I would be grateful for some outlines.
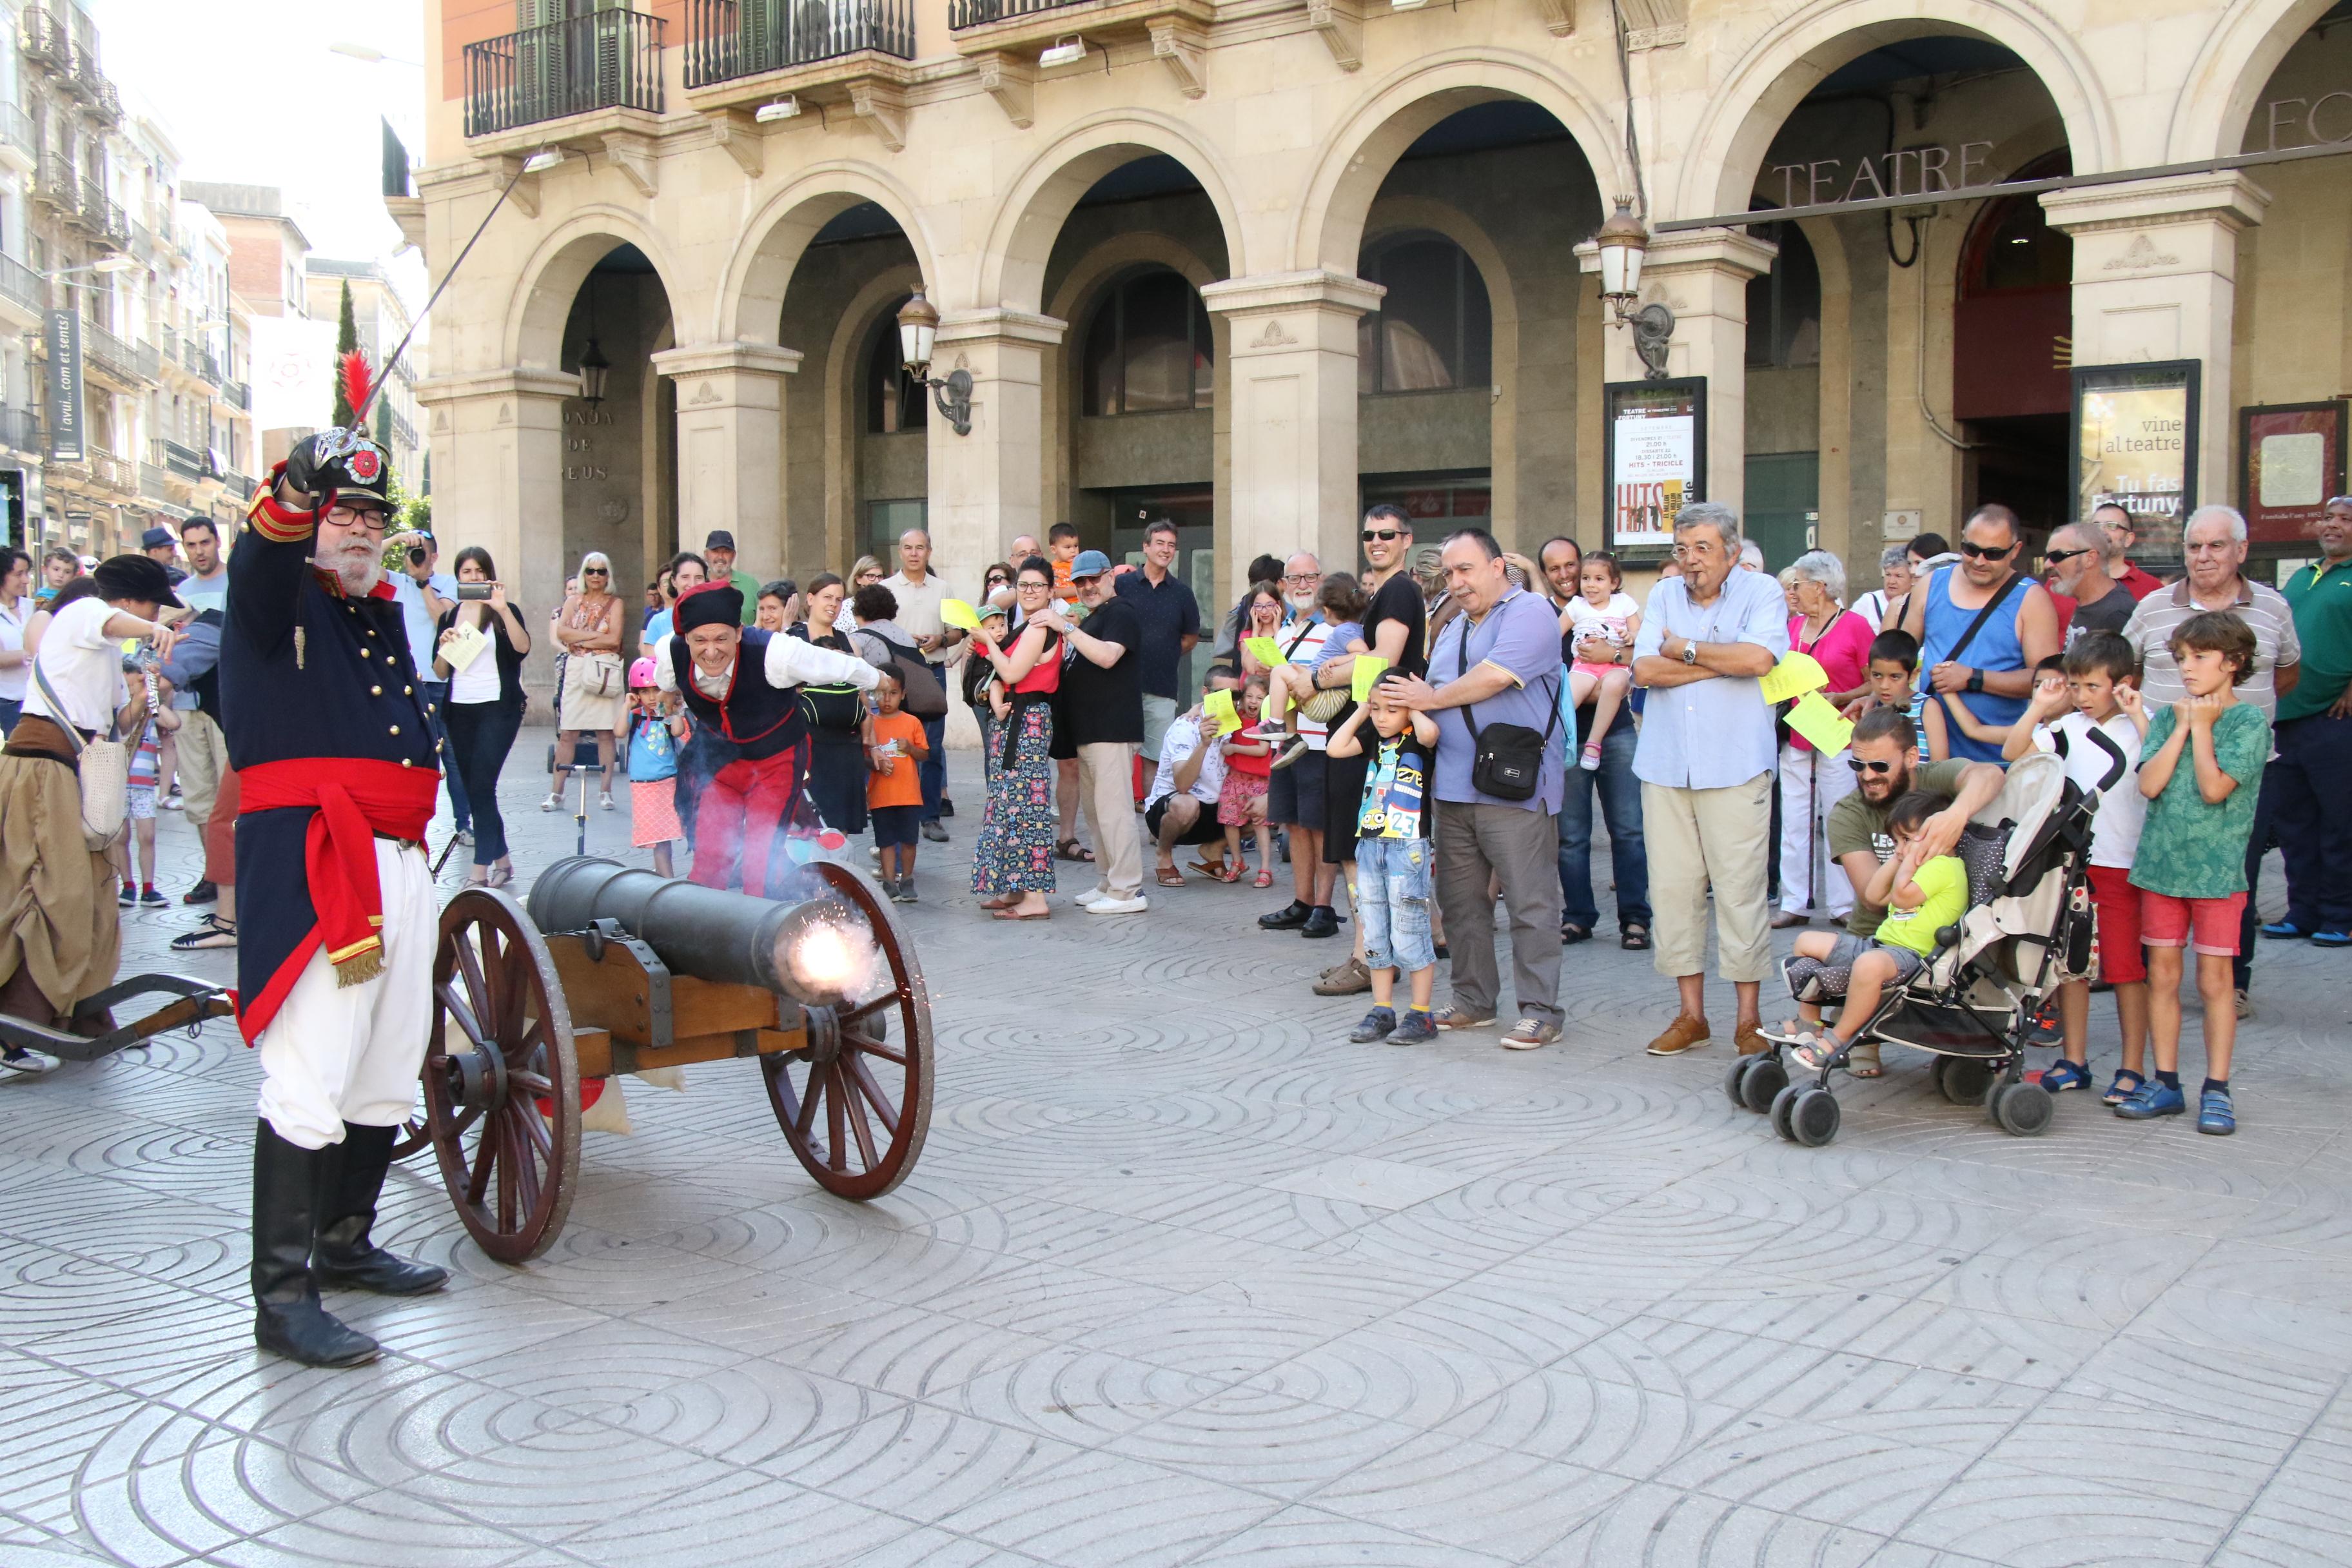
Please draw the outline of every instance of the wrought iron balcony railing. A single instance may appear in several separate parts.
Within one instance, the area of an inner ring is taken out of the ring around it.
[[[41,449],[42,427],[39,413],[35,409],[0,406],[0,445],[22,452],[37,452]]]
[[[37,157],[37,143],[30,117],[24,109],[14,103],[0,104],[0,141],[28,157]]]
[[[665,22],[660,18],[634,10],[604,10],[466,46],[464,53],[465,133],[470,137],[485,136],[529,124],[616,107],[662,113],[665,106],[661,58]]]
[[[37,3],[27,6],[23,13],[21,33],[23,53],[37,63],[59,74],[70,74],[73,55],[70,36],[58,6]]]
[[[170,474],[194,482],[205,477],[205,466],[203,454],[194,448],[166,438],[157,438],[152,444],[153,449],[152,461]]]
[[[232,380],[224,383],[221,390],[223,401],[230,405],[242,411],[250,411],[250,386],[247,382]]]
[[[0,293],[25,308],[37,311],[47,308],[47,290],[43,279],[28,267],[13,258],[0,255]]]
[[[915,47],[913,0],[689,0],[685,82],[691,89],[867,50],[911,60]]]
[[[1094,0],[952,0],[950,12],[950,26],[953,30],[1089,4]]]

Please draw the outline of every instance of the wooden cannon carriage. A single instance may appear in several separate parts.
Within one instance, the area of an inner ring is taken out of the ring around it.
[[[541,1255],[560,1235],[578,1177],[583,1084],[617,1074],[740,1058],[756,1058],[785,1142],[821,1187],[845,1198],[866,1200],[892,1190],[912,1167],[928,1133],[932,1086],[932,1033],[925,984],[903,931],[871,881],[826,861],[810,867],[821,895],[796,904],[773,903],[579,856],[552,865],[534,884],[527,909],[500,891],[468,887],[446,905],[434,971],[437,1020],[421,1074],[424,1113],[399,1152],[430,1146],[461,1221],[489,1257],[516,1263]]]

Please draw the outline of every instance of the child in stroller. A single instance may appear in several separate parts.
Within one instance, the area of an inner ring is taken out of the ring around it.
[[[1875,1015],[1886,986],[1902,985],[1919,973],[1937,948],[1937,931],[1957,922],[1968,903],[1969,885],[1965,866],[1955,854],[1929,858],[1921,831],[1929,819],[1952,803],[1943,795],[1915,790],[1897,800],[1886,820],[1897,854],[1881,866],[1862,897],[1888,912],[1874,939],[1842,931],[1814,931],[1801,934],[1785,971],[1799,1005],[1801,1023],[1786,1030],[1793,1059],[1809,1071],[1817,1071],[1841,1057]],[[1839,1026],[1823,1026],[1821,999],[1825,995],[1843,995]]]

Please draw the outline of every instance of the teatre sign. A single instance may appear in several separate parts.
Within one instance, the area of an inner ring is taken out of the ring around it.
[[[1766,175],[1780,175],[1783,184],[1780,205],[1787,207],[1833,205],[1860,200],[1948,194],[1991,182],[1983,166],[1984,156],[1995,146],[1991,141],[1964,142],[1957,148],[1937,145],[1905,149],[1853,161],[1852,175],[1845,174],[1846,161],[1836,158],[1767,166]]]

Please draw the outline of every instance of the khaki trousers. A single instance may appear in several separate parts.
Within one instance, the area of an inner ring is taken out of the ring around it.
[[[1077,746],[1080,795],[1097,864],[1099,890],[1118,900],[1132,899],[1139,891],[1142,873],[1141,841],[1134,804],[1132,775],[1138,746],[1121,742],[1096,742]]]
[[[218,724],[208,715],[196,709],[181,711],[181,724],[177,733],[177,763],[185,816],[190,823],[201,829],[213,815],[222,775],[229,765],[225,736]]]
[[[1769,770],[1737,785],[1696,790],[1643,784],[1643,822],[1649,865],[1655,970],[1677,978],[1704,973],[1707,889],[1714,888],[1720,974],[1732,982],[1761,982],[1773,966],[1767,889],[1771,795],[1775,776]]]

